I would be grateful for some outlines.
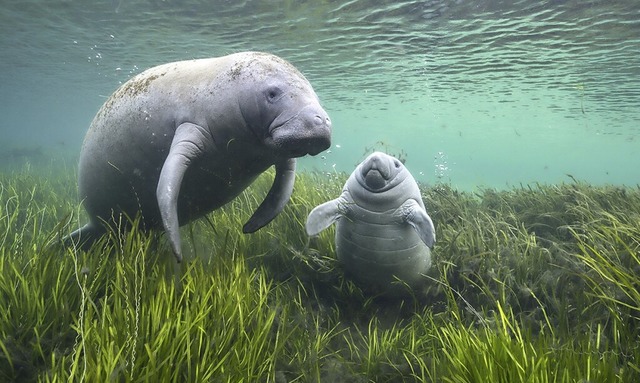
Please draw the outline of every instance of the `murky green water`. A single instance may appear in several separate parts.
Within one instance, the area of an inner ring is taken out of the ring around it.
[[[145,68],[169,61],[222,55],[242,50],[270,51],[291,61],[309,78],[334,122],[334,145],[329,152],[302,161],[303,169],[351,171],[369,149],[381,149],[406,159],[406,165],[419,180],[429,183],[443,181],[468,190],[480,185],[500,187],[522,183],[571,181],[567,174],[594,184],[608,183],[634,185],[640,183],[640,39],[640,5],[636,0],[614,1],[312,1],[34,1],[3,1],[0,23],[0,108],[2,112],[0,160],[4,165],[22,162],[45,163],[57,156],[64,156],[73,167],[85,132],[97,109],[117,86]]]

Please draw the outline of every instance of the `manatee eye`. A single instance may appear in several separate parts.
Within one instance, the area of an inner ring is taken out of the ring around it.
[[[265,93],[266,95],[267,101],[271,103],[275,102],[280,99],[283,94],[283,92],[279,87],[275,86],[268,88]]]
[[[401,166],[401,165],[400,161],[396,160],[394,160],[395,169],[396,168],[400,168]]]

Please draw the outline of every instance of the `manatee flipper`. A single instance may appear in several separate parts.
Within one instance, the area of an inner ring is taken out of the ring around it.
[[[252,233],[266,225],[280,213],[289,200],[292,194],[294,185],[296,162],[295,157],[278,161],[275,165],[276,171],[273,183],[267,195],[261,204],[243,227],[243,233]]]
[[[339,219],[344,215],[345,197],[341,195],[339,198],[326,202],[314,208],[309,215],[306,222],[306,231],[309,236],[317,235]]]
[[[105,228],[99,225],[95,225],[91,222],[76,230],[67,236],[62,239],[63,243],[65,247],[79,247],[84,250],[88,250],[93,243],[98,239],[99,239],[101,235],[105,233]]]
[[[434,245],[436,240],[435,235],[435,229],[432,220],[424,209],[413,199],[408,199],[399,209],[402,219],[413,227],[423,242],[431,249]]]
[[[156,196],[164,228],[177,261],[182,262],[181,240],[179,230],[179,221],[177,207],[178,198],[182,182],[185,174],[192,161],[204,153],[212,150],[213,139],[210,135],[209,131],[196,124],[188,123],[183,123],[176,129],[168,155],[162,167],[156,191]]]

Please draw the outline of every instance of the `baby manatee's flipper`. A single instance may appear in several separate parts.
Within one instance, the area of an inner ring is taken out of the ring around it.
[[[309,236],[317,235],[339,219],[344,215],[345,197],[340,195],[340,197],[317,206],[310,213],[306,222],[306,231]]]
[[[289,200],[293,191],[295,176],[296,161],[294,157],[276,162],[276,174],[272,186],[264,200],[244,226],[243,233],[252,233],[266,225],[280,213]]]
[[[413,199],[409,199],[400,206],[399,210],[402,216],[403,220],[409,224],[414,228],[421,239],[429,248],[433,248],[436,240],[435,235],[435,229],[432,220],[425,210]]]

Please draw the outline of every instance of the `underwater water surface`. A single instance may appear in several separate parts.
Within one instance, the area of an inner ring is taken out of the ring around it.
[[[0,162],[9,165],[22,162],[43,163],[63,156],[66,166],[74,167],[84,134],[99,107],[120,84],[148,67],[176,60],[217,56],[243,50],[271,51],[292,62],[308,77],[334,122],[333,147],[322,155],[302,160],[302,169],[349,172],[374,148],[403,158],[415,177],[428,184],[447,182],[466,191],[478,186],[501,187],[537,182],[548,183],[571,181],[569,175],[593,184],[637,185],[640,181],[640,28],[640,7],[636,1],[464,1],[460,0],[404,1],[105,1],[30,1],[4,1],[0,18],[0,108],[2,112]]]

